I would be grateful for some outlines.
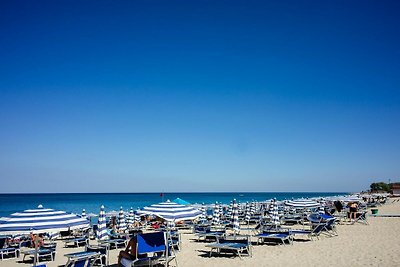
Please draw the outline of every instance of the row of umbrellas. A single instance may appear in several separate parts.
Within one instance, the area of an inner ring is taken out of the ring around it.
[[[86,212],[84,209],[81,216],[63,211],[59,211],[45,208],[40,205],[35,209],[30,209],[12,214],[8,217],[0,218],[0,234],[22,234],[50,232],[50,233],[76,229],[80,229],[89,227],[89,222],[86,216]],[[176,222],[184,220],[192,220],[198,218],[202,220],[206,220],[206,211],[204,205],[199,209],[186,205],[180,204],[173,202],[168,201],[145,207],[136,213],[131,209],[126,219],[121,207],[118,217],[118,224],[117,228],[122,231],[126,230],[128,225],[136,221],[140,220],[140,215],[155,215],[160,217],[169,222]],[[294,208],[317,208],[322,207],[321,203],[312,200],[304,199],[286,201],[285,205]],[[232,200],[228,214],[234,229],[238,228],[238,216],[239,210],[237,200]],[[105,228],[105,216],[104,207],[102,205],[98,221],[100,238],[106,235]],[[223,208],[221,204],[216,203],[214,209],[212,224],[219,224]],[[245,220],[250,220],[250,218],[256,211],[256,205],[254,202],[245,204]],[[270,213],[273,221],[279,221],[278,206],[275,199],[270,204]],[[352,201],[359,200],[352,196]]]

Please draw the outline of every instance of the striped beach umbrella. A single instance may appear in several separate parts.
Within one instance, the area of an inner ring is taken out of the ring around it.
[[[246,221],[250,221],[251,215],[250,205],[249,202],[246,202],[246,207],[245,205],[246,209],[245,218]]]
[[[290,206],[294,208],[316,208],[320,206],[321,205],[317,202],[312,200],[304,199],[299,199],[295,200],[290,200],[285,203],[285,205]]]
[[[63,231],[88,228],[89,226],[89,222],[86,218],[82,218],[78,215],[62,211],[58,211],[51,209],[44,208],[40,205],[35,209],[29,209],[24,211],[11,214],[9,217],[4,217],[0,218],[0,234],[3,235],[24,234],[37,233],[51,233]]]
[[[98,219],[98,224],[97,237],[99,240],[103,240],[107,239],[106,219],[104,208],[104,207],[102,204],[100,211],[100,213]]]
[[[280,222],[278,210],[278,206],[276,202],[276,200],[274,200],[273,204],[272,221],[273,225],[277,228],[280,224]]]
[[[207,215],[205,205],[203,202],[201,208],[200,206],[200,211],[201,213],[199,217],[200,221],[203,222],[207,220]]]
[[[134,222],[134,212],[132,207],[131,207],[128,215],[127,216],[126,221],[127,227],[130,227]]]
[[[125,232],[127,228],[127,225],[126,225],[124,212],[122,208],[123,207],[120,207],[119,216],[118,214],[118,219],[117,228],[119,232]]]
[[[234,199],[232,205],[232,224],[234,232],[237,233],[240,231],[239,217],[238,214],[238,206],[236,200],[237,199]]]
[[[230,220],[232,220],[233,213],[232,215],[233,202],[231,201],[229,206],[228,209],[227,214],[227,218]]]
[[[219,206],[218,202],[216,202],[214,208],[213,214],[213,218],[212,223],[216,225],[220,223],[219,207]]]
[[[82,209],[82,213],[81,216],[82,218],[86,218],[87,217],[86,212],[86,210],[84,209]]]
[[[251,202],[250,210],[250,214],[253,215],[255,214],[256,210],[256,205],[254,201]]]
[[[145,207],[141,210],[137,211],[139,215],[144,214],[157,216],[167,221],[177,222],[187,220],[193,220],[197,218],[201,215],[201,212],[193,207],[179,204],[166,200],[168,201],[164,202]]]

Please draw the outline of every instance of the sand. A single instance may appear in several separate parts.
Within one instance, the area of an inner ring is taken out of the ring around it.
[[[186,267],[195,266],[266,266],[378,266],[400,266],[400,258],[398,254],[400,250],[400,218],[385,218],[368,216],[369,225],[357,223],[353,225],[338,225],[337,230],[339,235],[335,237],[328,237],[322,236],[319,240],[311,241],[295,241],[293,245],[253,245],[253,257],[244,257],[240,259],[236,257],[209,257],[205,242],[196,242],[194,235],[186,231],[182,231],[182,249],[177,254],[178,266]],[[83,251],[83,248],[62,248],[62,242],[57,247],[57,256],[55,262],[46,262],[47,266],[63,266],[67,260],[63,255],[72,252]],[[394,199],[390,199],[388,204],[379,207],[379,214],[400,214],[400,202],[391,203]],[[31,266],[33,263],[21,263],[22,258],[0,261],[0,267],[13,266]],[[110,265],[116,266],[118,251],[113,249],[110,253]],[[170,265],[175,267],[175,261]]]

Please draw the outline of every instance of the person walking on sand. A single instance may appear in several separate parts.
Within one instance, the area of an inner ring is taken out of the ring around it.
[[[354,219],[355,220],[357,216],[358,205],[357,202],[351,202],[353,203],[349,203],[349,218],[350,220]]]

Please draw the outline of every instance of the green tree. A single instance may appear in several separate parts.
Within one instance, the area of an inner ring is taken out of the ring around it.
[[[378,182],[376,183],[372,183],[370,186],[371,191],[386,191],[386,192],[390,191],[390,187],[389,184],[388,184],[384,182]]]

